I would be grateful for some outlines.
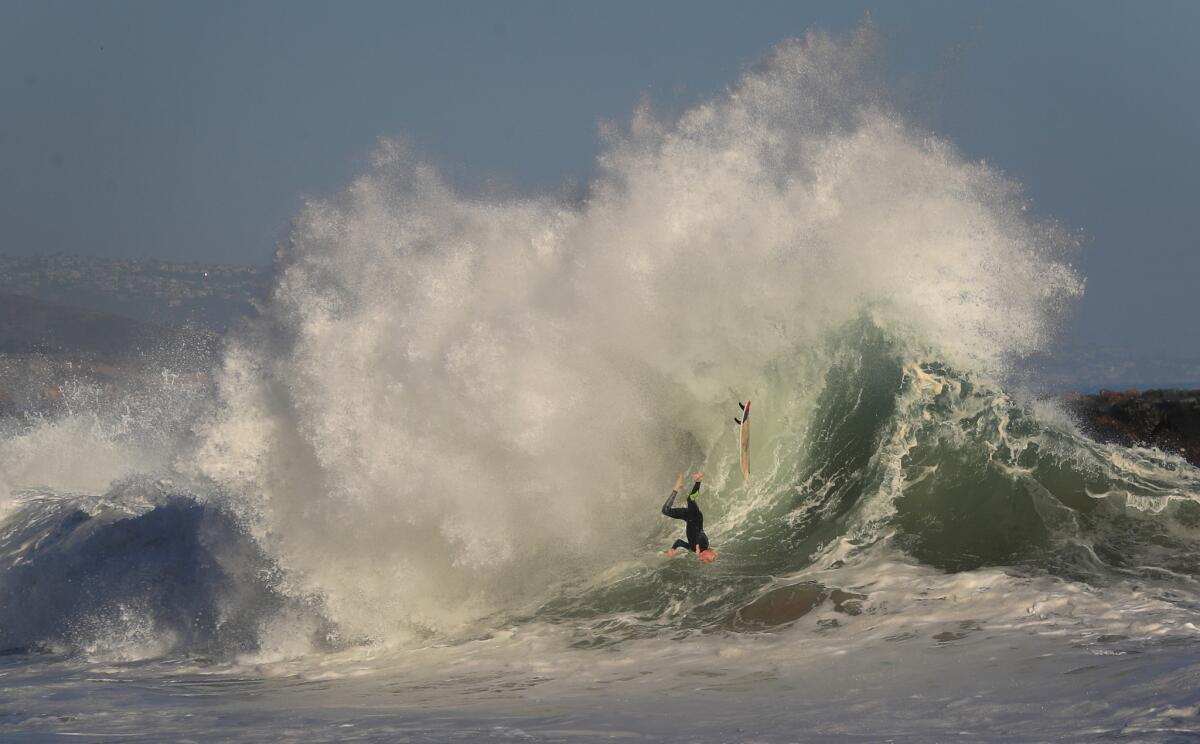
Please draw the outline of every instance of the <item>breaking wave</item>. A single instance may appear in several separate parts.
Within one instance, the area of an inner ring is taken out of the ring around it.
[[[84,599],[45,595],[36,622],[3,625],[8,646],[79,636],[80,617],[135,615],[141,620],[103,626],[164,628],[176,649],[320,648],[347,642],[453,638],[510,622],[578,620],[637,634],[682,627],[731,627],[780,580],[845,567],[849,588],[854,566],[880,556],[953,573],[998,566],[1076,581],[1181,580],[1195,577],[1200,475],[1175,457],[1095,445],[1051,405],[1012,397],[1002,388],[1010,363],[1045,346],[1083,284],[1070,262],[1075,245],[1055,224],[1033,220],[1016,183],[903,120],[866,79],[874,38],[868,27],[842,42],[820,34],[782,45],[725,93],[669,121],[640,108],[626,128],[610,128],[586,199],[498,198],[460,193],[399,142],[383,142],[369,170],[335,198],[308,204],[279,255],[273,296],[256,324],[228,339],[213,400],[166,468],[182,485],[135,509],[110,490],[123,516],[56,498],[31,499],[9,516],[0,550],[13,557],[0,582],[8,597],[31,582],[94,584]],[[709,473],[701,500],[720,560],[710,569],[659,555],[675,536],[657,510],[677,471],[702,467]],[[751,482],[740,479],[730,418],[747,397],[756,403]],[[862,610],[868,595],[823,586],[795,602],[830,601]],[[148,572],[143,592],[113,562]],[[183,551],[164,554],[156,534]],[[115,548],[112,534],[134,535]]]

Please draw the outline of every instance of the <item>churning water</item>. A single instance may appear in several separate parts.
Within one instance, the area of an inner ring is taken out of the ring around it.
[[[666,122],[640,109],[626,128],[608,131],[597,174],[582,202],[464,196],[399,143],[384,142],[369,169],[337,198],[308,204],[278,258],[273,295],[259,318],[229,337],[212,387],[174,380],[121,405],[80,402],[63,415],[9,428],[0,442],[0,650],[0,731],[11,737],[444,740],[633,738],[708,740],[1171,740],[1197,730],[1197,577],[1200,573],[1200,472],[1174,456],[1092,443],[1058,408],[1005,389],[1011,363],[1044,347],[1083,286],[1068,234],[1030,216],[1017,183],[902,120],[864,73],[874,43],[866,28],[844,41],[818,35],[782,45],[722,95]],[[681,526],[657,512],[678,470],[706,469],[701,501],[718,562],[662,556]],[[754,399],[752,480],[741,480],[732,419],[743,399]]]

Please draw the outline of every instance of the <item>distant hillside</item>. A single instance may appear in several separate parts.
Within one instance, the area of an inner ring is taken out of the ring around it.
[[[0,353],[13,354],[41,353],[46,354],[85,354],[118,357],[141,351],[149,351],[178,343],[183,336],[196,337],[211,335],[137,320],[107,313],[43,301],[19,295],[0,293]]]
[[[174,263],[151,259],[121,260],[59,254],[34,257],[0,255],[0,293],[24,296],[50,303],[69,305],[154,323],[199,325],[221,333],[240,318],[254,313],[254,302],[267,296],[271,272],[265,267]]]

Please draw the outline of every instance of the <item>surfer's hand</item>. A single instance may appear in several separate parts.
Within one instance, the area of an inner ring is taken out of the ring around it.
[[[703,477],[703,471],[696,471],[692,476],[695,482],[700,482]]]
[[[678,491],[681,489],[683,481],[684,473],[679,473],[676,480],[673,490]]]

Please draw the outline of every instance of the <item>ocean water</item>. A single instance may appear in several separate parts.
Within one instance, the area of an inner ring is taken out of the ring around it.
[[[1083,287],[1072,231],[1033,216],[1015,181],[905,122],[870,81],[875,41],[868,28],[842,40],[818,34],[783,45],[721,95],[667,121],[646,108],[607,132],[597,174],[583,200],[462,195],[400,142],[383,142],[368,170],[336,197],[307,204],[276,260],[273,294],[258,318],[228,335],[213,384],[169,372],[140,394],[116,402],[82,386],[68,390],[62,413],[8,424],[0,440],[0,728],[3,740],[474,741],[482,739],[704,741],[1188,741],[1199,733],[1200,470],[1169,454],[1093,443],[1063,411],[1012,384],[1014,364],[1046,348]],[[682,527],[658,513],[677,471],[706,470],[700,498],[717,563],[662,555]],[[751,480],[741,479],[732,419],[741,400],[753,399]]]

